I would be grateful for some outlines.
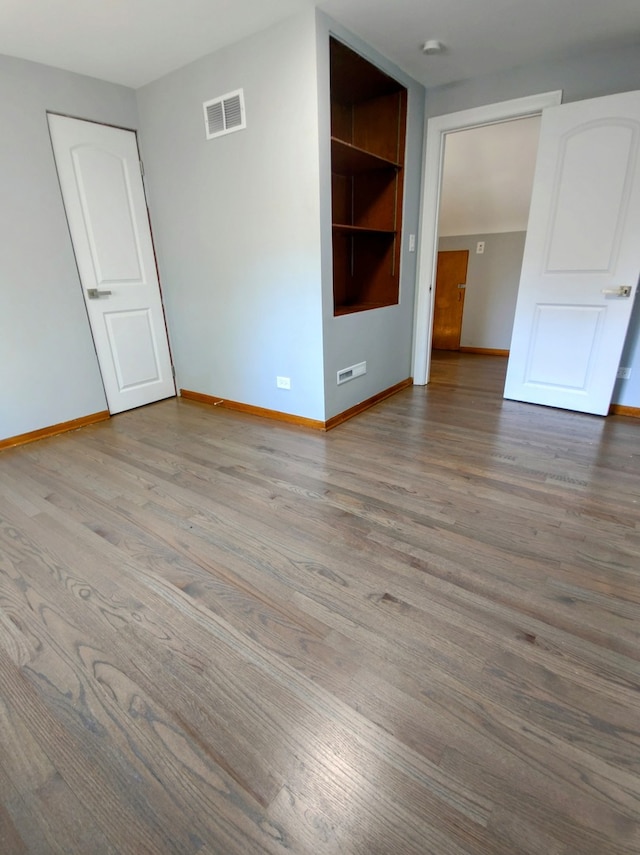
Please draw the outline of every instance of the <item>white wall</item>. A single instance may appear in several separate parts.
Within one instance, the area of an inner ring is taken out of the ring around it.
[[[439,238],[439,251],[468,250],[469,256],[462,328],[460,345],[466,347],[509,350],[526,234],[520,231],[504,233],[482,233]],[[476,251],[478,241],[484,241],[485,252],[479,255]]]
[[[320,254],[319,169],[315,13],[311,10],[182,68],[138,90],[140,137],[160,272],[179,387],[193,391],[314,419],[324,420]],[[202,102],[243,87],[246,105],[247,129],[209,141],[205,139]],[[276,375],[291,377],[291,391],[276,389]]]
[[[322,13],[318,12],[318,72],[320,131],[322,239],[322,263],[325,391],[327,419],[410,377],[411,371],[412,339],[415,294],[416,254],[408,251],[409,235],[418,233],[424,122],[424,88],[369,46]],[[332,269],[330,168],[329,34],[335,35],[363,56],[402,83],[408,91],[407,141],[406,146],[400,281],[400,300],[399,305],[334,317]],[[338,370],[362,361],[367,361],[367,374],[338,387],[336,377]]]
[[[446,136],[438,232],[440,236],[525,231],[527,227],[539,136],[540,117],[536,116],[451,133]]]
[[[0,256],[0,440],[102,411],[107,408],[62,203],[48,131],[47,110],[134,128],[137,122],[135,96],[129,89],[33,63],[0,56],[0,226],[2,241]]]
[[[436,116],[537,93],[563,89],[563,101],[575,101],[625,91],[640,89],[640,65],[639,60],[640,44],[614,50],[590,50],[582,54],[572,56],[561,62],[542,62],[504,72],[427,90],[427,116]],[[640,311],[636,306],[625,345],[623,359],[632,369],[631,380],[617,381],[612,402],[631,407],[640,407]]]

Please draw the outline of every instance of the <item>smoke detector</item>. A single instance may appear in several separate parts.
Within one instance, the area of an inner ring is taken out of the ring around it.
[[[423,44],[422,49],[423,53],[429,55],[433,55],[441,53],[444,51],[444,45],[440,40],[436,39],[429,39]]]

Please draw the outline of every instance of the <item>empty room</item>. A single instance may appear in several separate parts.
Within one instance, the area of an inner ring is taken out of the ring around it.
[[[236,0],[131,0],[127,4],[5,0],[0,6],[0,671],[0,853],[21,853],[283,853],[334,855],[637,855],[640,851],[640,320],[640,8],[628,3],[437,0]],[[445,255],[464,256],[464,270],[452,273],[453,338],[436,288]],[[474,195],[474,182],[490,165],[495,196],[518,205],[517,216],[492,216],[490,197]],[[449,217],[447,166],[455,151],[456,207]],[[510,130],[517,155],[496,149],[498,128]],[[485,147],[455,148],[473,134]]]

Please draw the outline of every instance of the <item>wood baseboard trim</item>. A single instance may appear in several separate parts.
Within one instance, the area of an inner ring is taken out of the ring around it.
[[[180,396],[186,400],[192,401],[239,412],[288,423],[299,426],[320,430],[325,430],[325,422],[269,409],[221,398],[185,389],[180,389]]]
[[[414,378],[410,377],[378,393],[370,398],[331,418],[325,422],[325,430],[329,430],[339,425],[372,407],[383,400],[412,385]]]
[[[609,414],[614,415],[620,415],[635,418],[640,418],[640,408],[627,406],[616,404],[612,404],[609,409]]]
[[[327,431],[363,412],[385,399],[413,384],[413,378],[410,377],[378,393],[370,398],[331,418],[325,422],[233,401],[186,389],[180,389],[180,395],[184,400],[191,401],[260,417],[279,421],[298,426],[319,430]]]
[[[109,411],[101,411],[89,415],[65,422],[53,425],[16,436],[0,440],[0,450],[25,444],[45,438],[54,436],[83,427],[107,420],[111,417]]]
[[[458,351],[465,353],[471,353],[485,355],[508,357],[511,352],[507,349],[502,349],[484,348],[461,346]]]

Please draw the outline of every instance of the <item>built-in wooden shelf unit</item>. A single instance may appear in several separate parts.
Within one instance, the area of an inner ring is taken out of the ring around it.
[[[401,84],[336,39],[330,39],[331,95],[331,138],[334,314],[339,315],[396,304],[399,299],[399,277],[402,217],[403,173],[406,131],[407,91]]]

